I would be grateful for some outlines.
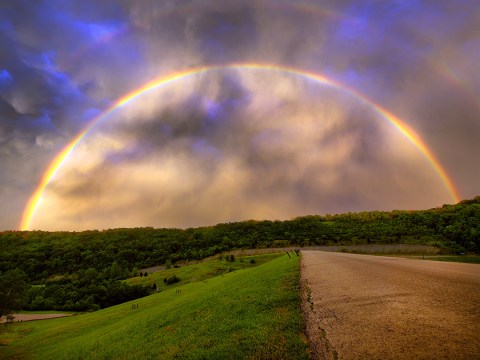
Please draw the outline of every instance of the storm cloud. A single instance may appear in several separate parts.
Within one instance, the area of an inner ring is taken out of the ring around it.
[[[0,229],[17,229],[24,208],[52,159],[95,117],[124,95],[156,77],[195,67],[241,63],[271,64],[321,74],[342,85],[336,88],[298,76],[269,70],[218,70],[189,77],[144,95],[114,113],[92,130],[73,152],[47,188],[32,221],[32,229],[79,229],[130,226],[195,226],[247,219],[283,219],[305,214],[384,209],[414,209],[438,206],[453,200],[436,172],[418,149],[371,106],[374,102],[398,117],[418,133],[448,173],[463,198],[477,196],[480,171],[480,76],[477,65],[480,61],[480,8],[471,1],[397,1],[393,2],[335,1],[122,1],[9,1],[0,4],[0,199],[4,205],[0,211]]]

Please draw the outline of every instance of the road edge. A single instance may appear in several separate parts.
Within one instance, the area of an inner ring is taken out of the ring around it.
[[[331,360],[329,359],[338,360],[338,354],[331,344],[327,337],[327,334],[317,314],[314,303],[311,296],[312,292],[307,278],[305,278],[304,271],[305,266],[304,262],[304,258],[302,255],[300,262],[300,281],[301,303],[301,309],[306,328],[305,330],[309,344],[310,355],[313,360]]]

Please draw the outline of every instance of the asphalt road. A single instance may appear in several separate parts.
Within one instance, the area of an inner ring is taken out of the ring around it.
[[[319,358],[333,359],[335,354],[341,359],[480,359],[480,265],[399,258],[312,251],[302,251],[302,280],[309,290],[304,291],[304,307],[307,313],[307,331]]]

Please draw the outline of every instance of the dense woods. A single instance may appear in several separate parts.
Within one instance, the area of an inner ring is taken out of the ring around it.
[[[28,306],[33,309],[52,308],[80,310],[107,306],[146,294],[148,290],[139,288],[131,289],[119,282],[136,272],[140,268],[182,260],[200,259],[232,249],[289,246],[408,243],[413,244],[426,244],[438,246],[446,253],[480,252],[480,197],[455,204],[422,211],[396,211],[386,212],[378,211],[319,216],[307,216],[285,221],[249,221],[221,224],[208,227],[181,229],[163,229],[145,228],[97,230],[78,232],[10,231],[0,232],[0,272],[17,269],[25,273],[31,284],[41,285],[30,288]],[[51,293],[57,294],[54,301],[47,301]]]

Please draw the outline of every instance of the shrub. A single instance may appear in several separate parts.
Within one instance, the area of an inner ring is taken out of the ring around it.
[[[166,278],[166,281],[165,281],[167,285],[173,284],[178,282],[181,280],[175,275],[172,276],[168,278]]]

